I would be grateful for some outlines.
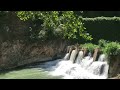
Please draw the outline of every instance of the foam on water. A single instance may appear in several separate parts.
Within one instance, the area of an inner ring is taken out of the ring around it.
[[[69,54],[71,53],[67,53],[64,58],[65,60],[69,60]]]
[[[63,78],[70,79],[106,79],[107,77],[107,72],[105,69],[101,75],[100,70],[102,68],[98,68],[103,65],[107,65],[107,63],[99,63],[101,64],[97,63],[99,64],[93,63],[86,69],[82,67],[78,64],[72,64],[72,62],[70,61],[61,61],[59,64],[59,66],[53,68],[57,68],[52,72],[50,73],[55,76],[58,75],[62,75],[65,77]],[[108,69],[107,67],[106,69]]]
[[[73,62],[75,59],[76,53],[74,49],[72,52],[69,60],[64,60],[67,59],[68,59],[68,52],[66,55],[64,58],[65,59],[60,59],[58,60],[45,63],[45,65],[47,69],[47,70],[51,71],[50,74],[54,76],[57,76],[62,75],[64,79],[107,79],[108,77],[108,73],[109,65],[107,63],[106,56],[104,54],[100,55],[99,59],[97,60],[99,61],[93,61],[93,57],[91,57],[90,53],[88,56],[84,57],[83,56],[83,51],[79,51],[78,55],[74,64]]]
[[[83,51],[79,51],[76,61],[76,63],[80,64],[83,58]]]

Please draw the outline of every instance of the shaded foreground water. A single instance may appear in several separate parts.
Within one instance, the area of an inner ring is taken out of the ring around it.
[[[94,61],[92,56],[89,53],[87,56],[83,57],[83,51],[79,51],[78,55],[77,56],[75,50],[73,50],[71,54],[69,53],[67,53],[63,59],[60,59],[52,61],[41,63],[40,63],[36,65],[32,65],[24,67],[25,68],[10,71],[2,72],[0,74],[0,79],[107,79],[108,77],[108,73],[109,65],[107,63],[107,57],[103,54],[100,55],[97,61]],[[74,62],[76,63],[73,63]]]
[[[17,69],[9,71],[5,71],[0,73],[0,79],[59,79],[62,77],[60,76],[53,76],[49,74],[49,71],[42,69],[44,68],[36,67],[36,65],[34,66],[30,66],[24,67]]]

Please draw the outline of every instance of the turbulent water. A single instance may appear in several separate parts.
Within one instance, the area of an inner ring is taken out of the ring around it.
[[[93,57],[91,57],[91,53],[87,54],[89,55],[84,57],[83,52],[84,51],[79,51],[78,54],[78,56],[75,50],[74,49],[71,53],[67,53],[63,59],[60,59],[52,61],[41,63],[37,65],[27,66],[30,68],[24,69],[26,68],[19,70],[11,71],[7,73],[2,74],[1,73],[0,78],[21,78],[19,79],[25,78],[42,79],[52,79],[50,78],[61,79],[61,78],[64,79],[107,79],[108,77],[108,73],[109,65],[107,63],[107,59],[106,55],[102,54],[99,56],[98,60],[94,61],[93,62]]]
[[[73,50],[69,58],[69,53],[67,53],[63,59],[59,59],[54,61],[47,62],[41,65],[38,66],[44,68],[48,71],[50,71],[50,74],[54,76],[61,76],[59,75],[63,76],[64,79],[107,79],[108,77],[108,73],[109,65],[107,63],[107,58],[104,54],[100,55],[97,61],[93,61],[93,57],[91,57],[91,54],[87,54],[89,55],[85,57],[83,57],[83,52],[81,51],[79,51],[77,58],[75,58],[76,56],[75,50]],[[75,60],[75,63],[72,62]]]

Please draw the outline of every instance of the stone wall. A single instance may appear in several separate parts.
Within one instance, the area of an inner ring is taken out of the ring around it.
[[[110,63],[109,61],[109,76],[110,78],[113,77],[117,76],[117,74],[120,74],[120,56],[110,56],[109,59]]]
[[[5,69],[12,68],[18,66],[20,66],[26,64],[42,61],[53,60],[53,59],[62,58],[65,52],[66,48],[66,47],[68,44],[68,42],[64,41],[61,39],[51,40],[42,42],[38,41],[35,43],[28,42],[28,39],[26,39],[30,36],[27,34],[29,30],[29,26],[30,26],[32,22],[28,21],[28,22],[21,21],[17,16],[14,11],[9,11],[7,14],[1,17],[0,18],[0,69]]]
[[[63,58],[66,52],[66,48],[68,44],[66,41],[59,40],[53,41],[44,42],[40,43],[36,43],[26,44],[21,41],[17,40],[18,41],[10,42],[5,42],[1,44],[0,51],[0,69],[6,69],[15,67],[23,65],[32,63],[37,62],[50,60],[54,60],[59,58]]]

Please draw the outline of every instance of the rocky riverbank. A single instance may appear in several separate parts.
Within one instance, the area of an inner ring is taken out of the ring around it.
[[[29,44],[23,43],[24,42],[17,40],[19,41],[9,42],[5,42],[1,43],[0,50],[0,69],[7,69],[12,68],[23,65],[32,63],[45,61],[52,60],[56,59],[61,58],[65,55],[66,51],[65,51],[68,44],[66,41],[59,40],[55,41],[44,42],[38,43],[33,43]]]

